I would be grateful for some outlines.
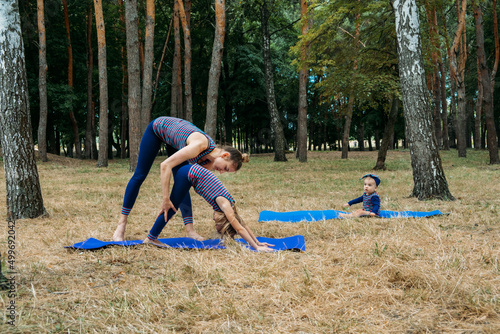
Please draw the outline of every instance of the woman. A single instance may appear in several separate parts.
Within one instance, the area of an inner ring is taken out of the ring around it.
[[[135,202],[142,184],[146,178],[163,142],[167,145],[168,158],[161,163],[160,168],[161,173],[160,180],[162,185],[163,199],[159,215],[165,213],[165,220],[167,211],[171,208],[175,214],[177,210],[170,200],[169,188],[171,175],[175,176],[180,167],[189,163],[196,163],[209,170],[215,170],[221,173],[228,172],[234,172],[240,169],[243,162],[247,159],[236,149],[232,147],[219,148],[211,138],[191,123],[181,119],[170,117],[159,117],[149,124],[141,140],[138,161],[135,171],[126,188],[121,215],[116,229],[113,236],[113,241],[120,241],[124,240],[127,221],[128,216]],[[198,240],[204,240],[194,229],[193,224],[191,199],[188,192],[179,205],[188,237]]]

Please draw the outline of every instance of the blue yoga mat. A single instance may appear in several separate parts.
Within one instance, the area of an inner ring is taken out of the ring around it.
[[[220,239],[214,239],[199,241],[189,238],[168,238],[164,239],[158,239],[163,243],[173,248],[196,249],[226,249],[222,244]],[[304,236],[300,235],[279,239],[260,237],[256,238],[261,242],[266,242],[275,246],[272,248],[278,251],[286,250],[305,251],[305,243]],[[84,241],[76,243],[71,246],[65,246],[65,248],[69,248],[87,250],[92,250],[114,245],[123,246],[133,246],[142,244],[142,240],[110,241],[102,241],[94,238],[90,238]],[[254,250],[242,239],[234,239],[243,244],[249,249]]]
[[[279,212],[271,211],[262,211],[259,216],[259,221],[262,222],[274,221],[285,222],[301,222],[305,221],[309,222],[341,218],[338,214],[347,212],[342,211],[332,210],[315,210],[309,211],[304,211]],[[380,218],[418,218],[429,217],[439,215],[443,215],[442,211],[436,210],[428,212],[408,211],[390,211],[382,210],[380,214]]]

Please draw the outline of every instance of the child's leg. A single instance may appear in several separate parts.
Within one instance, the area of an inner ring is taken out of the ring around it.
[[[170,199],[174,205],[176,209],[179,208],[180,204],[184,199],[189,191],[191,184],[187,177],[191,165],[185,165],[178,169],[174,178],[174,185],[171,192]],[[170,220],[175,213],[171,208],[167,213],[167,222],[163,213],[159,216],[158,216],[153,226],[148,235],[148,240],[155,241],[158,237],[168,221]]]
[[[152,125],[150,122],[141,140],[137,165],[133,175],[126,188],[122,210],[122,215],[128,215],[130,212],[137,198],[141,186],[147,176],[158,153],[162,142],[154,133]]]

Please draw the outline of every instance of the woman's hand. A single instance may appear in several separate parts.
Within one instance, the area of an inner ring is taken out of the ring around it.
[[[275,245],[264,242],[257,242],[257,245],[260,246],[272,247],[275,246]]]
[[[167,219],[167,214],[170,209],[172,209],[176,214],[177,210],[173,204],[169,199],[162,201],[162,207],[160,213],[157,215],[160,216],[163,212],[165,221],[166,222],[168,218]]]
[[[255,249],[260,252],[272,252],[277,251],[273,249],[266,246],[257,246]]]

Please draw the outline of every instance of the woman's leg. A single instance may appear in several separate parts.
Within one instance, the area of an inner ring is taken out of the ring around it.
[[[137,165],[134,173],[127,185],[125,192],[121,215],[118,224],[118,226],[113,236],[113,241],[120,241],[124,240],[124,237],[126,226],[128,216],[137,198],[141,186],[148,174],[161,146],[162,141],[155,135],[152,127],[152,123],[150,123],[147,128],[141,140],[141,141]]]
[[[174,184],[171,192],[170,199],[174,205],[177,210],[188,193],[192,185],[188,179],[188,172],[192,165],[186,164],[177,169],[174,178]],[[155,222],[148,235],[146,242],[155,242],[168,221],[170,220],[175,213],[171,208],[167,213],[167,220],[165,221],[164,213],[158,216]]]

